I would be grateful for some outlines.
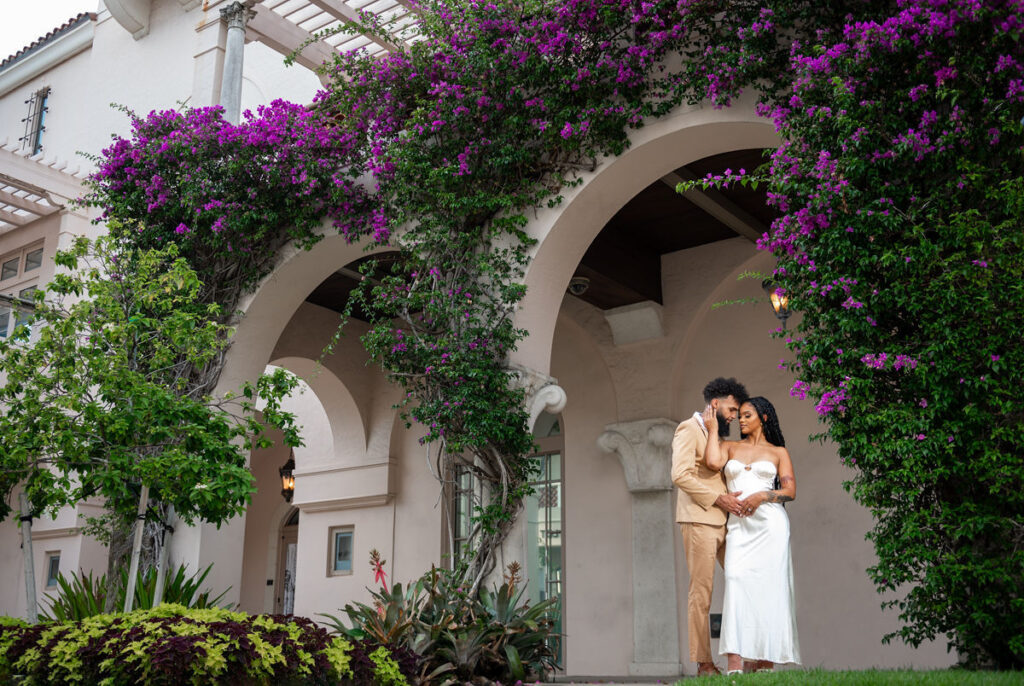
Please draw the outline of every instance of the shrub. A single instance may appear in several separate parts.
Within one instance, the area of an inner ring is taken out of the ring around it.
[[[415,655],[370,641],[354,642],[330,634],[307,619],[293,616],[253,615],[221,609],[193,609],[167,604],[122,615],[97,615],[79,622],[43,623],[32,626],[0,625],[0,681],[9,682],[19,675],[22,684],[141,684],[152,686],[167,684],[349,684],[391,686],[405,685],[416,666]]]
[[[379,644],[397,644],[422,656],[418,676],[422,683],[450,682],[454,680],[484,679],[507,683],[539,677],[556,666],[553,635],[554,617],[559,610],[557,598],[530,605],[522,599],[526,588],[518,582],[518,566],[504,583],[492,590],[484,588],[474,595],[460,585],[461,572],[433,569],[404,589],[401,583],[371,591],[373,604],[353,603],[342,608],[351,625],[330,614],[323,614],[337,632],[353,640],[371,640]]]

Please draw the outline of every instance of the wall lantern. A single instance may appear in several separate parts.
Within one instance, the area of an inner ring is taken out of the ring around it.
[[[289,458],[285,464],[279,468],[279,473],[281,478],[282,488],[281,493],[285,500],[290,503],[294,494],[295,482],[294,474],[295,464],[293,451],[291,451]]]
[[[768,296],[775,316],[782,322],[782,328],[786,329],[786,321],[790,315],[789,306],[789,297],[783,290],[767,280],[762,282],[762,287]]]

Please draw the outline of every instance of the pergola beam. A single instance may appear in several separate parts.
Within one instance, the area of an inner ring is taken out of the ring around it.
[[[336,0],[310,0],[311,4],[326,12],[342,22],[358,26],[361,22],[360,18],[357,12],[343,3]],[[390,42],[385,39],[370,32],[359,32],[364,36],[381,47],[390,52],[400,52],[399,47]]]
[[[16,227],[22,226],[36,219],[36,217],[19,215],[5,210],[0,210],[0,221],[10,224]]]
[[[255,34],[262,43],[284,55],[290,55],[311,38],[311,34],[262,5],[255,5],[256,14],[246,25],[247,33]],[[336,53],[332,47],[321,39],[308,44],[296,56],[297,63],[315,72],[323,64],[332,60]]]
[[[700,190],[692,189],[682,193],[683,197],[740,235],[756,242],[768,230],[764,224],[737,205],[715,189]],[[662,182],[674,189],[679,183],[699,180],[697,176],[684,167],[677,171],[667,174],[661,178]]]
[[[55,204],[60,204],[53,198],[54,194],[59,199],[74,199],[82,195],[83,189],[80,179],[54,168],[17,154],[7,149],[0,148],[0,182],[45,197]]]
[[[40,216],[45,216],[57,211],[58,208],[33,201],[6,191],[0,190],[0,202]]]

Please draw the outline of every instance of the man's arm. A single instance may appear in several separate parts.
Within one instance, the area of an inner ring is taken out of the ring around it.
[[[705,510],[711,509],[719,498],[725,499],[721,505],[723,510],[734,511],[725,501],[731,500],[738,512],[738,502],[734,497],[727,494],[722,496],[701,482],[697,477],[696,451],[697,447],[697,435],[701,430],[691,422],[684,422],[676,428],[676,435],[672,437],[672,482],[698,505]]]

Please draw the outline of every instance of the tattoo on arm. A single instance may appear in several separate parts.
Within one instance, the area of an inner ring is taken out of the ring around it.
[[[793,476],[786,475],[780,478],[780,484],[784,486],[791,484],[795,484],[795,480]]]
[[[768,491],[767,494],[766,502],[777,503],[783,503],[788,502],[794,500],[793,496],[785,495],[781,494],[775,491]]]

